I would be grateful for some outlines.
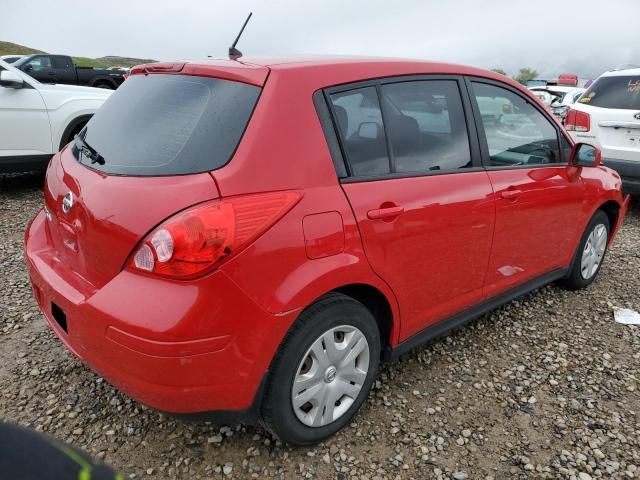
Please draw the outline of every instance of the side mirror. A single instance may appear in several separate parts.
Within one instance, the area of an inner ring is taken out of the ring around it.
[[[30,64],[26,65],[23,69],[23,71],[28,72],[28,71],[32,71],[33,69],[33,65]]]
[[[19,75],[14,72],[6,70],[2,70],[4,71],[0,71],[0,86],[10,88],[19,89],[23,87],[23,79]]]
[[[601,150],[589,144],[583,143],[578,143],[573,148],[571,158],[573,165],[587,167],[598,167],[601,163]]]
[[[359,128],[358,133],[361,138],[372,139],[378,139],[378,125],[374,122],[365,122],[360,124]]]

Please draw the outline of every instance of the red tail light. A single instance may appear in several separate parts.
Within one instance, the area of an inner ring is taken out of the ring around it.
[[[173,278],[192,278],[212,270],[230,255],[248,244],[264,232],[292,208],[301,197],[298,193],[288,191],[240,196],[208,202],[192,207],[179,213],[165,221],[155,229],[136,247],[127,264],[127,268]]]
[[[590,129],[590,115],[584,112],[572,109],[570,109],[567,114],[565,118],[565,126],[566,130],[571,131],[588,132]]]

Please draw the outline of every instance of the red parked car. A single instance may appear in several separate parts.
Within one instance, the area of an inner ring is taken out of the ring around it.
[[[51,160],[46,176],[45,206],[26,230],[25,251],[34,294],[52,329],[69,349],[111,383],[150,407],[177,414],[216,412],[227,421],[260,419],[285,442],[312,445],[345,426],[366,398],[381,361],[393,359],[428,340],[537,287],[559,279],[572,288],[587,287],[597,275],[610,242],[624,218],[629,202],[621,197],[619,175],[600,164],[600,152],[587,144],[574,145],[560,124],[526,89],[502,75],[479,69],[429,62],[371,59],[249,59],[139,65],[73,141]]]

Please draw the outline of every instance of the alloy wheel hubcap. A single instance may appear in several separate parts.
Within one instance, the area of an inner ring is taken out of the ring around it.
[[[588,236],[582,255],[581,264],[581,274],[584,279],[587,280],[593,277],[597,271],[606,250],[607,234],[606,227],[602,224],[597,224]]]
[[[311,427],[321,427],[333,422],[345,414],[358,397],[366,379],[369,366],[369,345],[363,333],[354,326],[342,325],[328,330],[314,340],[300,362],[292,385],[291,400],[293,409],[298,419],[304,424]]]

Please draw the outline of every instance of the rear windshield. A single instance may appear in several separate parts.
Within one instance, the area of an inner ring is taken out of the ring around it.
[[[634,76],[607,76],[598,78],[580,98],[579,102],[582,103],[599,107],[617,109],[629,109],[636,110],[640,109],[640,75]]]
[[[90,121],[82,133],[85,142],[103,158],[104,163],[93,163],[74,146],[73,153],[80,162],[100,171],[111,174],[145,176],[189,174],[213,170],[221,167],[230,160],[248,123],[260,93],[258,87],[228,80],[178,75],[153,75],[135,75],[126,80],[120,88],[112,94]]]

